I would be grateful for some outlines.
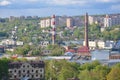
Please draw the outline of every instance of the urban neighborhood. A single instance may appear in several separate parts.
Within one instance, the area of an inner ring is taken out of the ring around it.
[[[11,11],[9,16],[3,17],[1,15],[4,13],[0,13],[0,68],[0,80],[120,80],[120,12],[108,13],[92,14],[90,11],[82,12],[82,14],[76,15],[60,15],[57,13],[52,13],[52,8],[51,11],[43,14],[50,14],[47,16],[30,15],[33,13],[22,15],[17,16],[15,15],[11,15]],[[63,0],[64,2],[57,3],[57,0],[56,0],[56,5],[53,7],[59,7],[75,8],[75,4],[79,3],[81,8],[81,6],[86,3],[80,3],[73,0],[67,4],[68,0]],[[4,1],[0,1],[0,9],[4,11],[3,9],[9,9],[9,8],[13,10],[12,3],[12,2],[15,4],[14,0],[10,0],[11,2],[7,0],[2,0]],[[37,4],[38,0],[28,0],[29,3],[28,5],[26,0],[24,5],[22,2],[18,5],[14,5],[13,6],[18,6],[15,8],[21,9],[19,5],[21,5],[23,5],[26,9],[26,6],[30,8],[32,5],[36,8],[40,7],[34,5]],[[54,3],[55,3],[54,1],[50,3],[44,3],[49,4],[48,7]],[[96,0],[95,2],[97,5],[99,1]],[[112,0],[107,0],[109,1],[104,3],[106,4]],[[45,2],[41,0],[40,4]],[[43,7],[47,7],[42,5],[41,5]],[[5,15],[9,14],[9,12],[6,14]],[[16,0],[16,4],[18,4],[17,2]]]

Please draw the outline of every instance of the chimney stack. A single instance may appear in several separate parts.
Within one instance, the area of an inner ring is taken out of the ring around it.
[[[89,48],[88,39],[88,13],[86,13],[85,16],[85,46]]]

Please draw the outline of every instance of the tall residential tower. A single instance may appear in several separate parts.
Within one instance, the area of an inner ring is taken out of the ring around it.
[[[55,20],[55,15],[53,15],[52,18],[52,44],[54,45],[55,44],[56,32],[56,28],[55,23],[56,25]]]

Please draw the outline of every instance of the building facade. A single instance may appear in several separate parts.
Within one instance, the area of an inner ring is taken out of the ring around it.
[[[40,22],[40,26],[41,28],[45,28],[46,26],[46,20],[41,20]]]
[[[66,26],[69,28],[74,26],[74,23],[72,18],[67,18],[66,21]]]
[[[50,27],[51,25],[51,19],[46,19],[45,22],[46,27]]]
[[[40,27],[43,28],[49,27],[53,26],[52,22],[52,18],[48,18],[40,20]],[[55,18],[56,24],[58,27],[59,25],[59,21],[58,17]]]
[[[89,41],[89,46],[90,50],[97,48],[102,49],[112,49],[110,48],[114,47],[115,43],[114,41],[102,41],[97,40],[93,41]],[[83,41],[83,46],[85,46],[85,41]]]
[[[116,25],[120,25],[120,15],[112,16],[106,15],[106,17],[104,19],[104,27],[111,27]]]
[[[43,61],[31,61],[29,62],[10,62],[9,65],[9,70],[8,68],[9,76],[9,80],[18,80],[25,79],[25,78],[29,80],[44,80],[45,75],[44,77],[45,72],[44,67],[45,65]]]
[[[99,24],[101,27],[104,23],[104,17],[100,16],[102,17],[98,16],[88,16],[88,20],[90,25],[91,25],[95,23],[95,24]]]

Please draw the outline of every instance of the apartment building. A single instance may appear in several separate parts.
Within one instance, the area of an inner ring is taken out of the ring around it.
[[[98,16],[88,16],[88,20],[90,25],[91,25],[95,23],[95,24],[99,24],[101,27],[104,23],[104,17],[100,16],[102,17]]]
[[[113,15],[115,16],[106,15],[106,17],[104,19],[104,27],[111,27],[116,25],[120,25],[120,15]]]
[[[45,65],[43,61],[30,61],[28,62],[10,62],[9,65],[8,70],[9,74],[8,72],[9,76],[9,80],[20,80],[24,79],[31,80],[44,80],[45,75],[43,74],[45,74],[45,70],[44,69]]]
[[[111,49],[115,44],[115,42],[113,41],[102,41],[96,40],[94,41],[89,41],[89,48],[92,49],[98,48],[101,49]],[[83,45],[85,46],[85,41],[83,41]]]
[[[54,26],[52,24],[52,18],[46,18],[41,20],[40,21],[40,27],[43,28]],[[58,17],[55,17],[55,25],[58,26],[59,26],[59,21]]]
[[[66,25],[69,29],[70,28],[74,26],[74,22],[72,18],[70,17],[66,19]]]

